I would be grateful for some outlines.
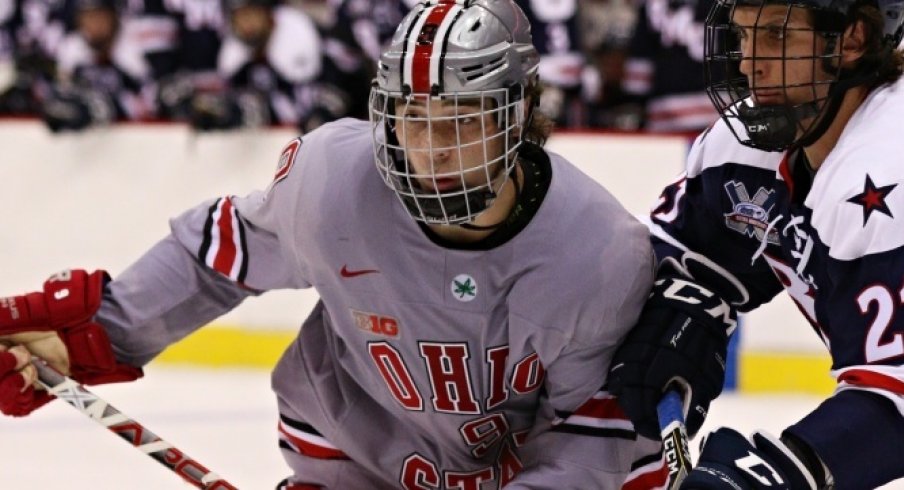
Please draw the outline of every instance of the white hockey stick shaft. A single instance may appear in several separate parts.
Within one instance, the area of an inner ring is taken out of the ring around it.
[[[237,488],[150,431],[138,422],[124,414],[77,382],[60,373],[40,358],[33,357],[33,363],[37,370],[40,384],[49,392],[77,409],[85,415],[94,420],[183,478],[187,482],[198,488],[208,490],[237,490]]]

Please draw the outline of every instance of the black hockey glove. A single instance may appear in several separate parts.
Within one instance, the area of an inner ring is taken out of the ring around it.
[[[43,101],[41,109],[41,116],[51,131],[56,132],[71,130],[75,131],[84,129],[92,125],[107,124],[114,118],[115,108],[109,98],[102,93],[90,90],[70,89],[56,89]]]
[[[22,115],[40,113],[40,107],[34,101],[30,87],[20,85],[18,83],[8,88],[0,93],[0,114],[5,115]]]
[[[41,105],[35,96],[47,85],[47,81],[53,79],[55,71],[55,63],[48,57],[39,53],[33,49],[23,49],[16,53],[10,75],[9,84],[0,89],[0,114],[27,115],[41,114]],[[10,69],[8,64],[6,69]]]
[[[162,118],[176,120],[188,120],[191,113],[192,101],[193,96],[199,91],[191,76],[183,74],[175,74],[163,77],[158,81],[157,88],[157,98],[158,112]]]
[[[322,125],[341,118],[349,114],[349,96],[342,90],[329,84],[320,84],[316,89],[316,94],[315,101],[308,114],[301,120],[299,125],[301,130],[305,133],[310,132]]]
[[[228,94],[208,93],[201,93],[194,96],[191,100],[189,118],[192,126],[196,129],[203,131],[233,129],[242,125],[242,114],[236,99]]]
[[[221,93],[207,93],[199,93],[192,98],[189,118],[193,127],[202,131],[235,129],[243,127],[258,127],[269,124],[269,114],[265,98],[261,95],[250,92],[238,93],[233,92]]]
[[[704,443],[698,464],[687,476],[680,488],[686,490],[815,490],[824,486],[823,478],[820,474],[819,484],[801,460],[781,441],[766,433],[757,431],[752,434],[752,442],[733,429],[722,427],[708,435]]]
[[[657,279],[638,321],[614,355],[609,375],[609,391],[618,397],[618,403],[632,421],[639,435],[658,440],[660,432],[656,408],[665,390],[674,383],[684,390],[686,426],[690,437],[694,436],[704,421],[710,402],[720,394],[724,383],[728,335],[736,324],[736,313],[734,308],[708,289],[685,277],[667,276]]]

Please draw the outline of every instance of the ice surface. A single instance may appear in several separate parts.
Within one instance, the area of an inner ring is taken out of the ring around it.
[[[185,368],[151,365],[143,379],[135,383],[94,387],[94,391],[125,413],[133,417],[163,438],[243,490],[270,490],[289,473],[277,448],[275,400],[269,388],[269,373],[264,371]],[[69,490],[176,490],[193,488],[163,467],[64,403],[56,401],[23,419],[0,417],[0,488],[19,490],[62,488]],[[765,429],[775,434],[817,405],[819,398],[812,396],[776,395],[764,396],[725,394],[715,403],[702,433],[717,426],[728,425],[746,433],[754,429]],[[883,490],[904,490],[904,479],[886,486]]]

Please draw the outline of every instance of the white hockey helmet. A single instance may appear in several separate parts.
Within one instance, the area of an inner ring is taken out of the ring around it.
[[[528,88],[537,83],[538,55],[532,43],[529,21],[513,0],[427,0],[416,5],[400,24],[389,46],[381,55],[370,99],[370,109],[376,165],[386,184],[395,192],[414,219],[423,223],[452,225],[468,223],[489,207],[512,172],[525,129],[529,125],[532,108],[523,103]],[[461,118],[477,116],[482,122],[485,114],[495,115],[496,131],[488,134],[488,128],[481,122],[482,138],[478,141],[462,141],[458,123]],[[400,144],[396,131],[402,124],[427,124],[431,135],[423,148]],[[433,153],[442,151],[458,152],[459,164],[457,171],[438,173],[434,171]],[[433,144],[432,125],[455,122],[456,144],[443,146]],[[460,159],[462,148],[482,144],[483,163],[465,166]],[[411,164],[411,155],[414,151],[430,156],[429,174],[418,173]],[[455,105],[453,116],[430,114],[430,100]],[[493,155],[487,148],[487,140],[504,139],[503,155]],[[415,102],[426,104],[426,113],[418,116],[406,115],[406,106]],[[437,179],[459,181],[454,187],[436,185]],[[433,186],[420,185],[425,180],[434,182]]]

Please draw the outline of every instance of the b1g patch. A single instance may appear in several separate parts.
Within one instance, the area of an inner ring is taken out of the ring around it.
[[[350,309],[355,325],[360,329],[366,332],[380,336],[392,338],[397,338],[399,335],[399,324],[398,320],[392,317]]]
[[[454,278],[450,284],[450,289],[454,298],[459,301],[464,302],[469,302],[476,298],[478,293],[478,287],[476,282],[472,276],[465,274],[459,274]]]
[[[751,198],[744,183],[731,180],[724,185],[732,204],[732,212],[725,214],[725,223],[728,228],[749,237],[754,237],[761,242],[769,225],[769,215],[775,205],[776,195],[773,189],[767,190],[761,186]],[[779,241],[777,229],[770,229],[767,238],[768,243],[777,245]]]

